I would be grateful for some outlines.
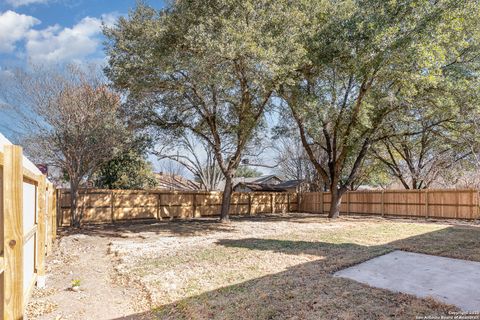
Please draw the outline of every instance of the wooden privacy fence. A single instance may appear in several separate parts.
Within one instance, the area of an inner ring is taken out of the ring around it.
[[[220,209],[222,192],[208,192],[144,190],[114,190],[82,189],[79,194],[78,209],[84,211],[83,223],[98,223],[140,219],[182,218],[219,215]],[[474,219],[480,219],[478,190],[466,190],[445,189],[441,190],[395,190],[353,191],[347,192],[343,197],[340,212],[344,214],[368,214],[372,215],[439,218]],[[231,203],[230,214],[254,215],[264,213],[296,212],[327,213],[330,208],[330,193],[326,192],[298,193],[233,193]],[[70,195],[69,190],[58,190],[58,224],[65,226],[70,225]]]
[[[343,196],[340,211],[345,214],[369,214],[374,215],[437,218],[476,219],[480,219],[479,202],[479,191],[470,189],[466,190],[448,189],[426,190],[396,190],[352,191],[348,192]],[[326,213],[330,210],[331,197],[329,192],[313,192],[301,194],[299,210],[304,212],[319,213]]]
[[[93,223],[112,222],[125,220],[146,219],[181,218],[219,215],[222,197],[222,192],[207,192],[147,190],[112,190],[84,189],[80,191],[77,208],[83,212],[83,223]],[[290,212],[297,211],[298,197],[297,193],[233,193],[231,203],[230,214],[253,215],[263,213]],[[58,189],[58,224],[64,226],[70,225],[71,220],[70,211],[70,191],[65,189]]]
[[[56,236],[56,194],[52,185],[46,179],[44,175],[36,174],[24,167],[22,148],[18,146],[5,145],[0,153],[0,291],[0,299],[2,307],[2,319],[9,320],[23,319],[24,310],[35,283],[40,286],[44,286],[45,276],[45,255],[51,251],[53,242]]]

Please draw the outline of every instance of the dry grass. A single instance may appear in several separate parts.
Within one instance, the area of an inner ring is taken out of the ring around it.
[[[420,299],[410,296],[373,288],[345,279],[332,277],[333,272],[396,249],[480,261],[480,227],[447,222],[431,223],[407,220],[388,220],[376,218],[343,218],[333,221],[321,216],[295,214],[283,216],[271,216],[252,219],[238,218],[230,225],[217,224],[208,219],[183,222],[164,222],[150,226],[116,227],[109,250],[118,258],[116,269],[125,282],[141,284],[154,308],[155,318],[166,319],[387,319],[391,318],[410,319],[420,316],[445,314],[456,309],[428,299]],[[110,236],[111,229],[92,230],[92,234]],[[127,319],[135,319],[139,314]]]

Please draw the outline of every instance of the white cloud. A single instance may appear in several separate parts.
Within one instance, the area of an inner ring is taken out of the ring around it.
[[[45,29],[39,30],[32,30],[28,33],[25,47],[27,55],[33,62],[56,62],[80,60],[88,56],[97,52],[101,43],[102,21],[107,25],[112,24],[116,16],[115,14],[103,15],[101,19],[89,17],[85,17],[78,23],[70,28],[63,28],[58,25],[51,26]]]
[[[6,79],[12,77],[14,75],[12,71],[8,69],[2,68],[0,65],[0,79]]]
[[[102,22],[106,25],[106,26],[111,27],[115,24],[117,20],[121,15],[120,13],[116,12],[110,12],[112,13],[104,14],[101,17]]]
[[[15,50],[15,43],[25,38],[31,27],[41,22],[39,20],[31,16],[20,14],[9,10],[0,14],[0,52],[11,52]]]
[[[46,3],[50,0],[6,0],[6,3],[11,5],[14,7],[18,7],[31,4],[38,3]]]

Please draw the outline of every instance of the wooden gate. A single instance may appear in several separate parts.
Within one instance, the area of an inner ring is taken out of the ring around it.
[[[51,224],[55,219],[54,190],[53,185],[47,182],[44,175],[35,173],[24,167],[22,148],[18,146],[4,145],[4,153],[0,152],[0,268],[0,295],[3,319],[23,319],[24,309],[35,283],[40,286],[44,286],[45,280],[45,258],[47,246],[51,249],[51,243],[55,237],[53,230],[56,226]],[[49,227],[50,233],[47,233],[47,224]]]

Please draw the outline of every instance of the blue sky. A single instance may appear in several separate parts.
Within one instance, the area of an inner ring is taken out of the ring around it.
[[[101,30],[102,23],[113,24],[119,16],[126,15],[136,4],[136,0],[0,0],[0,79],[8,74],[9,70],[19,67],[24,67],[31,63],[38,65],[59,64],[73,62],[79,63],[86,62],[105,63],[105,56],[102,45],[103,37]],[[14,130],[10,116],[5,110],[0,110],[0,131],[9,138],[14,140]],[[152,0],[146,2],[157,9],[165,6],[164,1]]]
[[[113,24],[118,17],[127,15],[130,9],[134,8],[137,0],[0,0],[0,81],[7,79],[12,69],[27,67],[31,63],[37,65],[60,65],[64,63],[85,63],[92,62],[102,64],[106,61],[102,43],[104,39],[101,31],[102,23]],[[16,123],[15,115],[0,107],[0,132],[13,142],[17,142]],[[158,9],[164,7],[169,0],[145,0],[146,3]],[[158,163],[151,158],[156,167],[160,167]],[[263,167],[260,171],[269,171]],[[269,123],[273,122],[270,118]]]

